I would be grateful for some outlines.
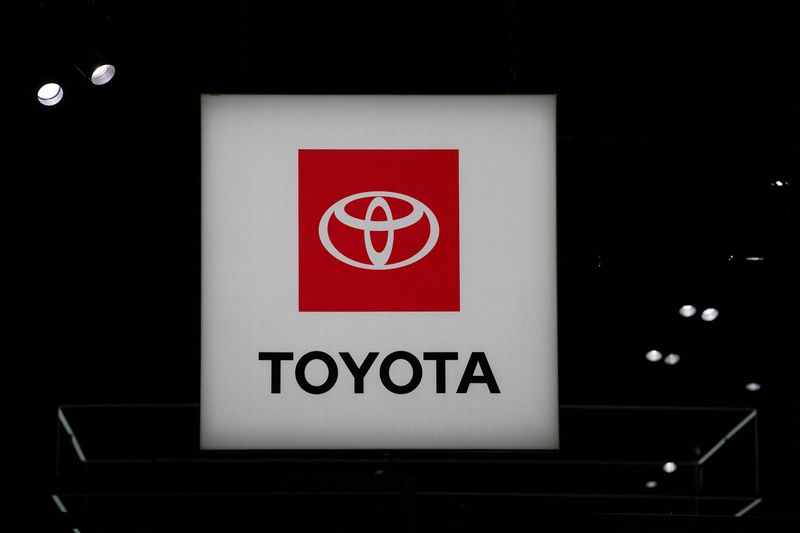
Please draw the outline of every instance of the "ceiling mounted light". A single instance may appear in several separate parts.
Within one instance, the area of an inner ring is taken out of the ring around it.
[[[45,106],[54,106],[62,100],[64,92],[62,88],[58,83],[47,83],[41,86],[37,93],[38,102]]]
[[[651,362],[657,362],[662,359],[662,353],[656,350],[649,350],[645,355],[646,359]]]
[[[710,322],[716,319],[719,315],[719,311],[715,308],[707,308],[702,312],[701,317],[704,321]]]
[[[687,318],[695,315],[697,310],[694,306],[690,305],[684,305],[680,307],[679,312],[680,315]]]
[[[93,69],[90,79],[93,85],[103,85],[107,83],[114,77],[116,68],[110,64],[102,64]]]
[[[651,489],[655,488],[658,486],[658,482],[654,480],[650,480],[645,483],[646,488]]]
[[[750,382],[745,385],[746,390],[750,391],[751,392],[756,392],[760,390],[762,386],[758,383],[754,382]]]
[[[679,354],[671,353],[664,358],[664,363],[668,365],[673,365],[677,364],[680,360],[680,356],[678,355]]]
[[[667,473],[673,473],[677,470],[677,466],[676,463],[672,462],[666,462],[662,467],[663,471]]]
[[[116,67],[113,60],[114,56],[101,52],[98,48],[94,47],[77,54],[73,58],[73,65],[83,77],[90,81],[92,85],[98,86],[106,84],[112,80],[116,73]]]

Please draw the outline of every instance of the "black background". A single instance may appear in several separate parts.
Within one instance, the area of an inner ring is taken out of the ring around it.
[[[6,170],[3,181],[7,360],[4,438],[13,451],[6,455],[19,530],[69,530],[50,498],[60,483],[54,476],[57,405],[77,403],[197,403],[199,396],[199,94],[203,92],[264,93],[558,93],[558,129],[560,385],[562,404],[758,407],[762,503],[746,519],[655,517],[619,522],[576,506],[557,509],[557,517],[626,530],[763,530],[797,526],[798,426],[797,359],[797,192],[800,109],[797,70],[800,24],[781,3],[707,4],[481,2],[267,3],[240,1],[212,2],[17,2],[6,8],[5,25],[17,35],[6,45],[5,79]],[[330,529],[484,529],[495,520],[533,530],[540,510],[527,514],[529,500],[495,497],[428,507],[372,505],[369,492],[379,490],[365,477],[362,499],[291,499],[257,523],[296,516]],[[117,66],[117,76],[106,86],[92,87],[74,67],[90,43],[103,48]],[[42,75],[64,80],[65,100],[50,109],[36,103],[35,92]],[[322,483],[302,467],[283,466],[282,474],[310,489],[354,473],[342,467]],[[720,308],[720,319],[710,324],[677,316],[683,303]],[[656,346],[683,354],[675,368],[647,363],[643,353]],[[401,484],[425,473],[420,465],[397,474]],[[242,499],[241,508],[258,516],[264,507]],[[752,380],[764,385],[757,394],[743,389]],[[352,523],[358,514],[384,522]],[[154,491],[160,480],[155,473],[144,489]],[[153,521],[132,530],[161,530]],[[203,529],[187,517],[186,530]],[[492,477],[477,468],[467,475]],[[231,510],[215,501],[222,515]]]

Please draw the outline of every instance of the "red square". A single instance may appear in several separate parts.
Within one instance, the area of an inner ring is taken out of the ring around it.
[[[460,311],[458,168],[458,150],[330,150],[300,149],[299,154],[299,311]]]

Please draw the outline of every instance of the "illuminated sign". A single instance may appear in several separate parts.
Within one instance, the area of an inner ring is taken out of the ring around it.
[[[558,448],[555,216],[555,98],[551,96],[339,96],[207,95],[202,97],[202,279],[201,448],[206,449],[549,449]]]

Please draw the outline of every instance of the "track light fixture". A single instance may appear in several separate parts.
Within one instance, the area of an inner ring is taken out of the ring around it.
[[[107,57],[96,49],[92,49],[87,58],[75,62],[75,66],[82,76],[90,81],[92,85],[98,86],[108,83],[114,76],[116,72],[116,67],[109,61]]]
[[[36,71],[32,77],[26,84],[27,88],[32,96],[34,93],[39,104],[46,107],[52,107],[57,105],[64,98],[65,92],[65,88],[69,82],[71,73],[69,67],[69,63],[65,64],[55,58],[48,58],[46,57],[41,59],[35,67]]]
[[[106,63],[96,67],[92,72],[90,79],[92,84],[97,85],[102,85],[110,81],[114,77],[116,69],[112,64]]]
[[[109,49],[113,49],[113,33],[110,29],[110,16],[107,5],[88,0],[84,3],[63,3],[55,1],[44,1],[39,4],[39,17],[38,38],[34,40],[35,47],[34,54],[39,56],[34,77],[31,81],[31,92],[35,91],[40,105],[51,107],[59,103],[63,98],[66,86],[70,91],[75,77],[74,66],[83,77],[95,86],[104,85],[111,81],[116,73],[116,66],[106,55]]]
[[[45,106],[54,106],[62,100],[64,93],[63,88],[57,83],[49,82],[42,85],[37,92],[38,102]]]

